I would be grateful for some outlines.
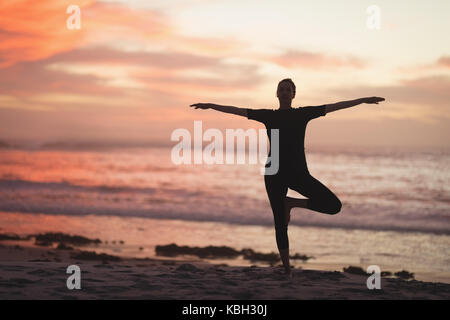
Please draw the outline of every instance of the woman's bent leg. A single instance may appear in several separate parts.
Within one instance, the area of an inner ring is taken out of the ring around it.
[[[338,197],[327,187],[318,180],[309,174],[301,178],[298,184],[289,184],[289,188],[298,192],[308,198],[307,200],[306,207],[311,210],[323,213],[332,215],[336,214],[341,211],[342,204]]]

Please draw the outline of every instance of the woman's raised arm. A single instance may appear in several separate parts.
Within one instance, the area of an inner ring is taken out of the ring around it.
[[[325,108],[326,112],[327,113],[345,108],[347,108],[355,106],[363,103],[374,104],[379,104],[377,103],[385,100],[385,99],[381,97],[367,97],[365,98],[356,99],[354,100],[344,101],[332,104],[327,104]]]
[[[196,103],[189,106],[202,109],[212,109],[223,112],[228,113],[234,114],[242,116],[247,117],[247,108],[242,108],[231,106],[226,106],[209,103]]]

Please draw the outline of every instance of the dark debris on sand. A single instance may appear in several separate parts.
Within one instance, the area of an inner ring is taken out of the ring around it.
[[[344,272],[353,274],[362,275],[366,276],[368,274],[360,267],[354,266],[350,266],[346,268],[344,266],[343,270]]]
[[[71,255],[72,259],[87,260],[91,260],[112,261],[121,261],[121,258],[116,256],[110,255],[103,253],[99,254],[95,252],[87,251],[80,251]]]
[[[197,267],[193,265],[188,263],[183,263],[185,264],[182,264],[176,268],[176,271],[194,272],[201,272],[204,270],[197,268]]]
[[[245,248],[240,251],[234,249],[234,248],[223,246],[191,247],[187,246],[179,246],[175,244],[171,244],[167,245],[157,245],[155,248],[156,255],[172,257],[180,255],[192,255],[201,258],[208,258],[212,259],[223,258],[236,258],[242,255],[244,259],[249,260],[252,262],[266,262],[272,264],[280,261],[279,255],[273,252],[271,253],[265,253],[255,252],[253,249]],[[291,259],[297,259],[305,261],[314,257],[297,254],[290,256]]]
[[[0,241],[5,240],[16,240],[14,241],[29,240],[31,237],[32,236],[28,236],[22,237],[18,235],[12,233],[8,233],[6,234],[0,234]]]
[[[414,273],[411,273],[405,270],[404,270],[394,273],[393,273],[389,271],[385,271],[381,272],[381,276],[384,277],[390,277],[394,275],[394,276],[399,278],[403,280],[413,280],[414,278]],[[343,270],[344,272],[354,274],[367,276],[368,274],[367,272],[360,267],[356,266],[350,266],[346,268],[344,266]]]
[[[59,243],[59,244],[56,249],[59,250],[74,250],[74,248],[70,246],[65,245],[64,243]]]
[[[40,245],[58,243],[71,244],[80,246],[94,244],[100,244],[102,240],[96,239],[90,239],[82,236],[76,235],[72,236],[67,234],[61,233],[47,233],[43,234],[31,235],[35,238],[36,244],[42,244]]]
[[[394,275],[401,279],[405,280],[409,280],[414,279],[414,273],[411,273],[405,270],[401,270],[403,271],[396,272]]]
[[[167,245],[157,245],[155,248],[156,255],[161,256],[166,256],[173,257],[179,255],[193,255],[202,258],[234,258],[240,255],[241,252],[229,247],[224,246],[216,247],[218,246],[199,247],[179,246],[175,244],[171,244]]]

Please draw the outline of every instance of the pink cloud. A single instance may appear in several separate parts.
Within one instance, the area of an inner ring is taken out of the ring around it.
[[[66,63],[99,64],[124,65],[138,65],[144,67],[150,67],[168,70],[172,70],[213,67],[220,64],[220,58],[211,57],[190,53],[176,51],[154,52],[147,52],[141,51],[127,52],[106,47],[106,46],[77,49],[55,55],[47,60],[47,63],[61,62]]]
[[[235,65],[225,64],[221,58],[217,58],[181,52],[125,52],[105,47],[96,48],[77,49],[67,52],[60,53],[43,60],[31,62],[21,62],[0,70],[0,93],[18,96],[32,96],[36,94],[51,93],[62,93],[100,95],[122,95],[127,94],[131,91],[136,92],[140,89],[123,88],[119,86],[112,87],[107,84],[109,80],[114,80],[106,75],[102,76],[101,72],[96,75],[73,74],[68,71],[47,68],[51,64],[60,63],[66,65],[76,64],[89,65],[108,65],[121,67],[140,66],[139,71],[128,71],[129,78],[145,86],[148,95],[150,90],[173,95],[184,95],[191,96],[193,91],[197,94],[210,92],[210,90],[235,92],[237,90],[252,90],[263,81],[264,77],[259,74],[259,66],[255,64],[243,64]],[[185,70],[200,70],[207,71],[212,76],[204,77],[181,75],[179,72]]]
[[[436,65],[442,67],[446,68],[450,68],[450,56],[442,56],[437,60]]]
[[[0,69],[0,93],[10,95],[21,97],[32,96],[37,94],[56,93],[72,93],[98,95],[103,95],[120,94],[120,90],[106,86],[101,84],[101,79],[92,75],[82,75],[70,74],[60,71],[46,69],[46,65],[45,61],[25,62],[21,62],[5,68]]]
[[[332,93],[336,94],[344,100],[348,100],[368,96],[380,96],[386,98],[386,103],[393,104],[399,103],[403,104],[420,106],[424,110],[428,109],[432,114],[448,118],[450,115],[449,109],[450,93],[450,76],[440,75],[421,77],[413,79],[401,80],[397,85],[377,86],[362,86],[347,88],[335,88],[328,91]],[[411,116],[409,113],[407,116]]]
[[[445,70],[450,68],[450,56],[442,56],[430,63],[413,65],[411,66],[406,66],[400,67],[396,69],[398,72],[407,74],[410,73],[414,73],[427,71],[434,70]]]

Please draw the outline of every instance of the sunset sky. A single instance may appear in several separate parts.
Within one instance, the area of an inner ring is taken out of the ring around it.
[[[275,90],[280,79],[292,78],[298,88],[292,107],[318,105],[368,96],[381,96],[387,99],[378,105],[363,105],[331,113],[308,124],[307,145],[358,145],[448,148],[450,137],[450,1],[375,1],[225,0],[132,0],[128,1],[58,0],[28,1],[8,0],[0,3],[0,141],[22,140],[40,142],[63,141],[115,141],[148,142],[171,145],[170,134],[177,128],[193,129],[193,120],[203,120],[203,128],[262,128],[262,124],[235,115],[189,108],[190,103],[205,102],[253,108],[279,108]],[[81,30],[68,30],[66,8],[73,3],[81,8]],[[366,22],[370,15],[366,10],[372,4],[381,9],[381,29],[368,29]]]

